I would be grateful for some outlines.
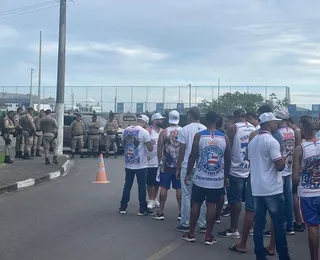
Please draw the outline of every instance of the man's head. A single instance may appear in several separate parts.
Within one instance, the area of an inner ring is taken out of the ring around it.
[[[171,112],[170,110],[168,117],[168,121],[170,125],[178,125],[179,123],[180,115],[178,111],[174,110],[172,110]]]
[[[199,122],[200,120],[201,115],[200,114],[200,109],[197,107],[191,107],[188,112],[187,115],[188,122]]]
[[[269,112],[261,114],[259,118],[260,122],[261,130],[269,131],[270,133],[274,134],[277,132],[279,124],[279,121],[281,121],[281,119],[277,119],[273,113]]]
[[[44,117],[45,113],[44,109],[41,109],[39,113],[40,118],[41,117]]]
[[[76,120],[79,121],[81,120],[82,116],[79,114],[76,115]]]
[[[35,110],[31,107],[28,107],[27,112],[28,114],[32,115],[34,111]]]
[[[301,136],[305,138],[303,139],[311,138],[315,136],[317,131],[317,127],[316,122],[314,118],[310,116],[304,116],[306,117],[302,117],[301,116],[300,125]]]
[[[208,111],[205,116],[205,119],[207,127],[209,127],[216,126],[218,122],[219,125],[219,115],[213,111]]]
[[[148,126],[149,121],[149,117],[145,115],[140,115],[137,119],[137,124],[144,128],[147,128]]]
[[[234,124],[234,117],[231,115],[229,115],[224,121],[223,128],[226,130],[232,125]]]
[[[218,120],[216,122],[216,128],[218,129],[222,129],[223,123],[223,117],[220,115],[218,115]]]
[[[51,116],[51,112],[53,112],[49,109],[48,108],[45,112],[46,116]]]
[[[284,109],[279,109],[275,114],[276,118],[281,119],[283,123],[286,123],[289,118],[290,118],[290,114],[289,114],[288,110],[283,108]]]
[[[151,122],[154,127],[162,128],[163,126],[163,122],[164,118],[160,113],[156,113],[152,115],[151,118]]]
[[[273,111],[271,107],[272,106],[267,105],[263,105],[259,107],[258,110],[258,116],[262,115],[264,113],[272,113]]]
[[[246,111],[244,110],[245,109],[239,108],[237,109],[233,112],[234,120],[235,123],[240,122],[246,121],[245,120]]]
[[[92,121],[95,122],[97,121],[97,116],[98,115],[94,114],[92,116]]]
[[[111,110],[109,113],[109,120],[112,121],[114,120],[115,115]]]
[[[13,110],[10,110],[7,114],[9,118],[13,118],[15,113],[14,112]]]
[[[23,111],[24,110],[20,107],[18,107],[17,110],[17,114],[21,115]]]
[[[246,121],[250,123],[251,124],[256,127],[258,124],[259,126],[259,119],[257,115],[255,113],[251,112],[247,112],[246,117]]]

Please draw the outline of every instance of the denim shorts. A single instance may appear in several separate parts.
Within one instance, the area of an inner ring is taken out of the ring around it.
[[[180,180],[176,179],[176,173],[162,173],[161,171],[160,176],[160,186],[166,189],[167,190],[169,190],[171,186],[171,182],[172,184],[172,188],[175,189],[181,189],[181,184]]]
[[[250,211],[254,212],[255,211],[254,204],[254,198],[252,194],[251,183],[250,176],[247,181],[246,190],[246,194],[245,209],[246,211]]]
[[[303,218],[305,222],[308,226],[316,226],[320,225],[320,197],[300,197],[300,205]]]
[[[227,191],[228,203],[231,204],[235,204],[240,203],[245,201],[246,191],[246,186],[248,178],[235,177],[235,176],[230,175],[229,178],[229,186],[227,187]]]
[[[215,204],[221,201],[221,197],[224,193],[224,188],[214,189],[204,188],[193,184],[192,189],[191,201],[198,204],[202,205],[203,201],[205,201],[209,203],[215,203]]]

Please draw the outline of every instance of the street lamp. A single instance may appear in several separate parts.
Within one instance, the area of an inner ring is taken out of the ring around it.
[[[29,106],[32,107],[32,94],[33,80],[33,70],[31,67],[30,74],[30,91],[29,96],[30,94],[29,99]]]

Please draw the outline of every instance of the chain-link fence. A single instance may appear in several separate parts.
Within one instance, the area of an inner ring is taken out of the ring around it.
[[[112,110],[117,112],[128,111],[135,113],[145,111],[152,111],[179,108],[186,108],[200,104],[205,99],[210,101],[225,93],[229,92],[233,93],[237,91],[242,92],[255,93],[260,94],[266,98],[272,93],[276,94],[278,98],[282,99],[287,97],[289,88],[284,86],[275,87],[265,86],[197,86],[190,85],[186,86],[66,86],[65,91],[65,105],[68,110],[79,106],[84,110],[94,109],[97,111],[104,112]],[[11,97],[13,101],[16,95],[29,100],[30,90],[30,86],[1,86],[2,98],[6,100]],[[40,91],[41,103],[55,103],[56,90],[56,86],[42,86]],[[32,103],[37,105],[38,101],[37,92],[38,94],[38,87],[32,87]]]

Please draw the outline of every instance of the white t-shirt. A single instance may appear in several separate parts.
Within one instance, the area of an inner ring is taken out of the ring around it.
[[[280,150],[280,146],[278,141],[268,132],[264,131],[260,131],[258,135],[249,142],[248,147],[248,157],[250,162],[251,170],[251,178],[252,196],[268,196],[283,193],[283,187],[282,174],[275,169],[274,162],[282,158]]]
[[[129,169],[143,169],[148,167],[147,158],[148,152],[145,143],[147,142],[151,142],[151,138],[149,132],[140,126],[130,126],[125,129],[123,133],[122,138],[124,142],[124,146],[125,152],[124,151],[125,163],[125,167]]]
[[[180,130],[178,137],[178,142],[179,142],[186,145],[184,160],[183,161],[181,167],[186,168],[187,168],[188,160],[190,153],[191,153],[193,141],[195,134],[206,129],[206,128],[203,124],[194,122],[187,125]]]
[[[157,168],[159,164],[158,162],[157,153],[157,148],[159,136],[160,132],[158,132],[154,129],[151,127],[150,127],[148,132],[149,132],[151,139],[151,143],[153,147],[153,151],[149,152],[148,155],[148,167],[153,168]]]
[[[320,140],[320,130],[319,130],[316,135],[316,139],[319,140]]]

